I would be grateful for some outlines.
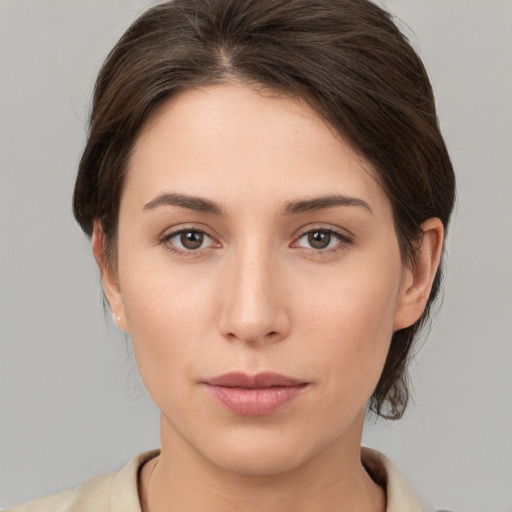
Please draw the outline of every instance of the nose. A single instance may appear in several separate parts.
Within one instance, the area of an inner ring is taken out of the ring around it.
[[[222,311],[219,320],[219,330],[224,337],[234,341],[238,340],[254,346],[280,341],[288,336],[290,328],[290,320],[285,289],[284,289],[277,262],[270,257],[270,252],[255,248],[246,248],[242,254],[233,255],[233,262],[226,271],[220,291],[223,295],[221,299]]]

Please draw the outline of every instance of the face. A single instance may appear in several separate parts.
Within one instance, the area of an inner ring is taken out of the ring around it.
[[[185,91],[165,104],[145,124],[132,153],[120,207],[116,269],[103,271],[104,286],[119,326],[130,333],[142,379],[162,415],[162,437],[174,445],[222,468],[241,473],[266,474],[289,470],[356,439],[358,445],[365,405],[379,380],[394,329],[404,327],[409,313],[405,304],[412,277],[401,261],[390,202],[372,175],[372,168],[343,142],[303,101],[257,92],[240,85],[225,85]]]

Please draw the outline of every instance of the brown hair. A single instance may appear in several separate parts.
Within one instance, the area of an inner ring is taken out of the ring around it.
[[[450,159],[438,125],[432,89],[422,62],[386,12],[367,0],[175,0],[151,8],[132,24],[110,53],[100,72],[95,87],[88,140],[80,163],[73,201],[75,217],[87,235],[92,234],[94,220],[99,220],[105,236],[107,257],[114,262],[119,205],[128,159],[142,125],[157,106],[180,90],[235,80],[256,87],[264,87],[303,97],[358,152],[372,164],[376,175],[392,203],[395,225],[403,260],[413,266],[415,242],[422,236],[421,223],[432,217],[440,218],[446,230],[454,202],[455,180]],[[413,340],[429,315],[430,308],[439,291],[442,269],[437,272],[423,316],[413,325],[394,333],[381,378],[370,400],[370,408],[379,415],[394,419],[401,417],[408,403],[407,364]]]

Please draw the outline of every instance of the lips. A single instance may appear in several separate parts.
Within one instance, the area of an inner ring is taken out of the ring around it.
[[[249,375],[242,373],[234,372],[207,379],[203,383],[212,396],[221,404],[237,414],[248,416],[261,416],[271,414],[298,397],[309,383],[278,374],[267,372],[254,375]]]
[[[215,386],[230,387],[237,387],[250,389],[294,386],[304,384],[304,382],[275,373],[268,372],[257,374],[252,376],[237,372],[226,374],[206,380],[205,383]]]

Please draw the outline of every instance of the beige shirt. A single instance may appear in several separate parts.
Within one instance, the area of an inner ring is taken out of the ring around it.
[[[62,492],[28,502],[8,510],[7,512],[141,512],[137,487],[138,473],[143,464],[159,454],[159,450],[153,450],[141,454],[133,458],[118,472],[104,474],[90,479],[75,489]],[[387,505],[386,512],[421,512],[422,510],[415,496],[397,469],[387,457],[378,451],[369,448],[363,447],[361,452],[363,464],[374,479],[386,489],[387,499]]]

